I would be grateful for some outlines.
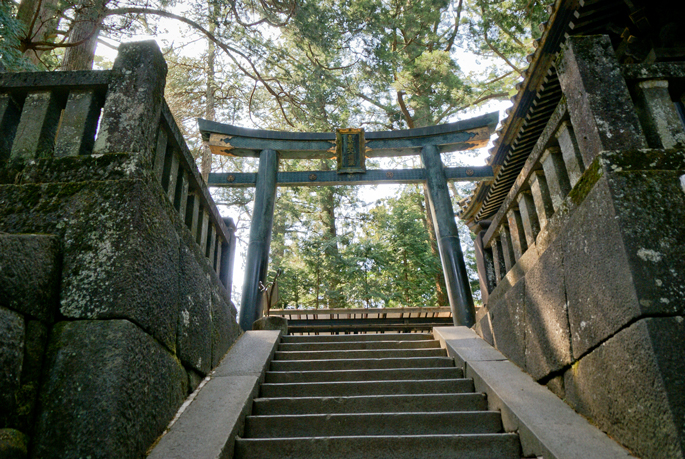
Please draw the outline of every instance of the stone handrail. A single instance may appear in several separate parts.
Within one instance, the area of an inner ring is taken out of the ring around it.
[[[231,218],[222,218],[163,97],[167,66],[154,41],[123,44],[111,71],[91,71],[0,73],[0,162],[18,163],[48,158],[115,153],[126,153],[137,157],[137,163],[155,176],[172,205],[190,231],[200,249],[229,292],[232,285],[232,269],[235,246],[235,226]]]
[[[579,144],[564,96],[551,117],[502,205],[483,233],[478,238],[481,287],[485,294],[491,293],[499,283],[524,255],[529,247],[536,246],[543,251],[551,239],[549,231],[557,232],[558,228],[548,229],[548,222],[556,212],[566,212],[569,195],[582,192],[582,185],[577,186],[593,159],[585,154]],[[655,64],[631,64],[622,66],[622,77],[646,140],[644,147],[669,149],[685,145],[685,105],[685,92],[685,63],[659,63]]]

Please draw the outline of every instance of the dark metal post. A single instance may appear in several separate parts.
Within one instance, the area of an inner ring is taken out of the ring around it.
[[[261,317],[260,305],[259,282],[266,282],[270,244],[273,222],[278,166],[278,156],[276,151],[268,149],[261,151],[255,193],[255,198],[250,233],[240,311],[239,323],[243,330],[251,330],[253,322]]]
[[[220,278],[226,289],[232,298],[233,277],[236,242],[235,232],[236,228],[232,218],[225,217],[223,220],[229,232],[229,239],[223,244],[221,253],[220,268]]]
[[[429,204],[435,225],[436,234],[446,285],[449,300],[455,325],[460,325],[470,327],[475,324],[475,311],[467,273],[459,240],[458,233],[443,166],[438,148],[432,145],[422,147],[421,156],[425,168],[430,200]]]

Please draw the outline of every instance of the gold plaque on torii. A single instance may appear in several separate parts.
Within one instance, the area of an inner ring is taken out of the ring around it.
[[[349,128],[345,129],[336,129],[336,147],[337,173],[366,173],[365,162],[365,143],[364,130],[360,128]]]

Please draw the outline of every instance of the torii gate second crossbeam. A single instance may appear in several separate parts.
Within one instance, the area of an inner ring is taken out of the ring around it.
[[[448,188],[447,181],[477,181],[493,179],[491,167],[444,168],[439,153],[485,147],[499,119],[496,112],[467,120],[423,128],[399,131],[365,132],[361,129],[340,129],[333,133],[296,133],[248,129],[199,119],[198,123],[204,140],[214,154],[259,158],[258,173],[215,173],[209,175],[208,185],[214,187],[256,187],[255,198],[240,311],[240,325],[245,330],[251,329],[253,322],[261,317],[259,284],[266,282],[276,191],[276,186],[314,186],[395,183],[427,183],[429,194],[429,205],[436,228],[436,236],[452,314],[455,325],[472,326],[475,322],[475,311]],[[367,157],[391,157],[421,154],[424,169],[386,170],[366,170],[365,161]],[[337,171],[278,172],[279,159],[337,159]]]

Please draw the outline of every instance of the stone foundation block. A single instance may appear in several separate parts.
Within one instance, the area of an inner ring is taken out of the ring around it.
[[[627,323],[640,315],[640,311],[633,283],[633,278],[629,269],[620,229],[606,178],[601,176],[582,203],[576,210],[558,238],[563,242],[563,265],[567,296],[569,319],[574,360],[613,334]]]
[[[493,334],[497,349],[505,355],[513,362],[520,367],[525,369],[526,360],[525,357],[525,310],[524,306],[525,294],[525,279],[521,279],[505,293],[504,300],[489,305]]]
[[[638,457],[654,459],[675,459],[685,457],[685,349],[682,345],[685,334],[685,319],[681,316],[642,319],[619,332],[583,358],[565,373],[565,390],[566,400],[570,405],[635,453]]]
[[[16,427],[17,408],[17,395],[20,388],[21,374],[24,358],[25,328],[25,322],[23,316],[8,309],[0,307],[0,427]]]
[[[538,262],[526,275],[525,299],[525,315],[526,319],[525,338],[525,352],[526,370],[533,378],[537,380],[561,369],[572,362],[570,333],[569,329],[565,288],[564,284],[563,257],[561,245],[558,241],[549,247],[540,258]]]
[[[234,307],[230,301],[223,287],[215,286],[211,293],[212,336],[211,334],[212,350],[212,367],[217,366],[223,357],[242,332],[237,322],[235,311]]]
[[[60,311],[65,317],[79,319],[99,319],[126,318],[138,324],[171,350],[175,350],[178,315],[179,253],[178,237],[161,201],[164,197],[160,190],[153,190],[143,182],[135,181],[91,183],[62,205],[75,207],[68,217],[64,235],[64,255],[61,304]]]
[[[635,289],[640,309],[644,315],[664,314],[685,314],[685,223],[685,193],[680,182],[683,169],[667,171],[661,170],[647,170],[607,172],[607,176]],[[631,151],[618,155],[616,161],[631,162]],[[673,152],[653,151],[654,162]],[[651,153],[640,151],[632,154],[643,156]],[[613,155],[605,155],[613,160]]]
[[[32,448],[32,458],[126,458],[141,457],[149,446],[164,429],[186,396],[188,380],[186,372],[177,360],[162,346],[137,326],[127,320],[59,322],[53,329],[46,359],[48,369],[41,392],[41,408],[37,420],[37,429]]]
[[[0,238],[0,305],[47,322],[52,322],[59,295],[59,242],[57,237],[44,235],[22,234],[17,235],[3,234]]]
[[[179,315],[177,352],[179,357],[184,364],[205,375],[212,369],[212,345],[211,336],[212,328],[210,283],[206,274],[199,265],[190,249],[186,245],[181,245],[179,292]]]

